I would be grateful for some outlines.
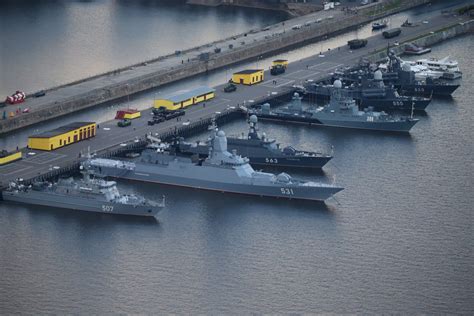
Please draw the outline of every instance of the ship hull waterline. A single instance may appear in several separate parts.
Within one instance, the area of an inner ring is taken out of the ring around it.
[[[99,172],[97,168],[94,170],[103,176],[119,179],[123,179],[174,186],[183,187],[227,193],[287,199],[298,200],[325,201],[344,188],[328,186],[318,187],[289,185],[283,183],[274,186],[256,185],[210,181],[205,181],[201,179],[190,178],[183,176],[169,175],[161,173],[152,173],[150,169],[150,165],[136,164],[136,170],[127,170],[101,166]],[[151,165],[151,167],[160,168],[160,167]]]
[[[325,127],[343,128],[352,129],[357,129],[366,130],[387,132],[408,133],[410,130],[418,121],[410,121],[395,123],[375,123],[371,126],[367,126],[367,122],[363,121],[359,122],[351,122],[332,120],[326,120],[324,121],[320,119],[311,118],[299,116],[282,116],[263,114],[256,114],[260,119],[272,121],[288,122],[297,123],[301,123]]]
[[[155,207],[140,205],[137,206],[120,204],[103,201],[99,202],[95,200],[75,197],[68,197],[66,202],[64,196],[36,191],[32,191],[19,194],[8,192],[2,192],[2,197],[4,201],[12,202],[21,204],[36,205],[51,207],[59,209],[97,213],[114,215],[135,216],[142,216],[153,217],[161,210],[157,207]],[[47,195],[48,200],[44,200]]]

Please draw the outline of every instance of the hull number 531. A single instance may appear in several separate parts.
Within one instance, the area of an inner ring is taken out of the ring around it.
[[[281,193],[285,195],[294,195],[293,189],[289,188],[281,188]]]

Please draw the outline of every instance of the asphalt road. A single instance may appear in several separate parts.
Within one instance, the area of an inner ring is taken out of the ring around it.
[[[270,96],[276,97],[286,91],[296,84],[300,84],[306,80],[320,80],[339,67],[355,65],[362,57],[376,50],[386,47],[388,41],[379,33],[368,38],[368,46],[352,51],[345,46],[324,53],[324,58],[317,55],[290,64],[285,74],[276,77],[272,76],[266,70],[264,82],[253,86],[243,86],[239,85],[237,91],[228,94],[222,91],[224,84],[216,87],[216,98],[207,102],[205,107],[201,104],[189,107],[180,121],[172,120],[148,127],[147,122],[151,117],[151,110],[142,111],[142,117],[133,121],[132,126],[121,128],[116,125],[117,121],[113,120],[100,124],[97,134],[94,138],[64,147],[51,152],[22,149],[25,159],[0,167],[0,185],[7,185],[9,181],[19,178],[28,179],[47,172],[52,169],[66,166],[77,158],[80,152],[86,153],[89,147],[91,152],[103,150],[124,143],[130,143],[150,132],[159,133],[175,129],[175,127],[188,121],[193,122],[210,117],[232,106],[236,107],[242,104],[257,103],[263,98]],[[459,17],[435,15],[424,23],[420,23],[418,27],[404,28],[401,35],[391,41],[406,41],[450,25],[459,21]],[[272,81],[276,79],[276,85]]]

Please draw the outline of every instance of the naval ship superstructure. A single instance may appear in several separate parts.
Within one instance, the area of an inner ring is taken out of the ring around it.
[[[342,82],[337,79],[334,83],[334,88],[329,102],[326,106],[315,109],[303,109],[301,102],[301,98],[298,93],[295,93],[289,106],[271,111],[268,103],[262,105],[261,109],[251,111],[249,112],[262,119],[290,122],[308,123],[312,125],[316,125],[345,128],[372,130],[379,131],[402,132],[407,132],[420,120],[409,117],[398,117],[390,115],[384,112],[376,112],[369,108],[360,111],[353,98],[347,96],[342,88]]]
[[[101,213],[140,216],[155,216],[164,206],[164,200],[159,202],[150,201],[140,196],[134,195],[126,195],[120,194],[116,186],[116,182],[91,177],[92,173],[88,170],[81,167],[82,179],[76,180],[72,178],[60,179],[56,182],[36,182],[31,185],[25,185],[15,182],[11,183],[8,189],[2,192],[2,198],[6,201],[66,209],[77,211],[83,211]]]
[[[382,76],[383,80],[386,85],[392,85],[403,95],[410,95],[430,97],[433,96],[449,96],[461,85],[458,83],[451,83],[438,79],[434,79],[429,77],[423,80],[417,79],[415,72],[411,70],[411,66],[408,64],[403,62],[392,50],[387,50],[388,62],[386,66],[386,70],[382,72]],[[375,70],[370,69],[370,65],[366,63],[360,65],[357,70],[335,71],[333,78],[336,79],[341,79],[345,84],[349,85],[355,83],[361,83],[361,79],[374,77]]]
[[[231,152],[235,150],[240,155],[248,158],[251,165],[267,166],[288,167],[321,168],[332,158],[332,155],[324,153],[298,150],[290,146],[281,148],[279,144],[273,139],[268,138],[265,133],[259,134],[257,125],[258,119],[256,115],[251,115],[248,120],[249,126],[249,131],[247,136],[235,137],[227,137],[227,147]],[[174,141],[170,146],[178,153],[186,155],[197,155],[202,158],[208,157],[209,152],[209,147],[211,146],[212,138],[206,142],[185,142],[182,138]]]
[[[145,149],[140,158],[134,161],[127,161],[108,159],[91,159],[87,161],[87,168],[92,169],[97,174],[103,176],[147,182],[222,192],[271,197],[324,201],[343,189],[333,185],[295,179],[285,173],[276,174],[255,171],[251,166],[248,159],[237,155],[236,150],[231,153],[227,150],[227,140],[224,131],[216,131],[212,140],[207,158],[194,162],[191,158],[174,155],[159,146]]]
[[[374,74],[372,80],[363,75],[359,76],[359,82],[354,82],[344,87],[346,94],[355,99],[359,106],[363,108],[372,107],[379,110],[402,110],[406,111],[417,110],[425,110],[432,99],[416,96],[408,96],[400,95],[397,90],[393,85],[386,85],[383,81],[383,73],[378,69]],[[334,88],[333,85],[328,85],[312,83],[304,85],[306,92],[310,97],[314,96],[318,100],[324,100],[329,99]]]

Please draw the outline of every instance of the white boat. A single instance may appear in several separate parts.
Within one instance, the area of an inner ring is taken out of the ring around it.
[[[449,56],[441,59],[434,58],[424,59],[420,59],[415,61],[410,64],[415,72],[415,76],[422,78],[430,77],[436,79],[442,78],[447,79],[456,79],[462,77],[462,73],[459,68],[457,61],[451,60]]]

